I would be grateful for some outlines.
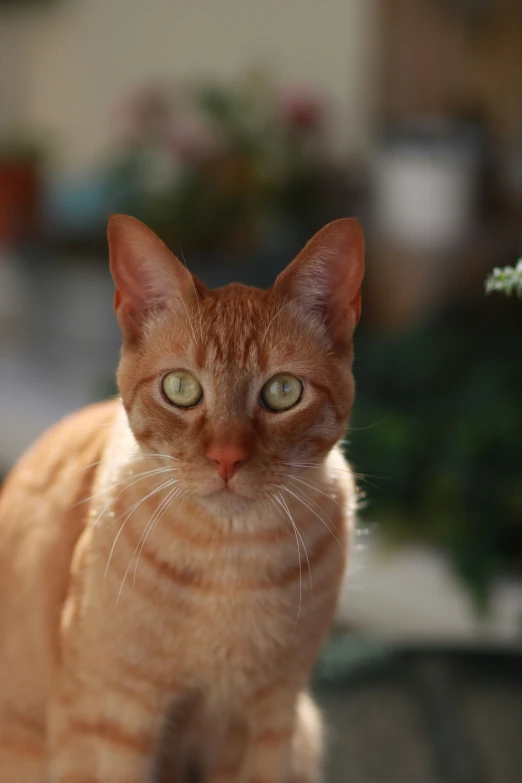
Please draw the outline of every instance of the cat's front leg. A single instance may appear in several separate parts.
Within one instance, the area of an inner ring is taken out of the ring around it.
[[[298,696],[295,729],[292,741],[291,764],[289,783],[318,783],[322,778],[322,767],[324,743],[323,719],[317,706],[308,693],[303,692]]]
[[[162,730],[163,716],[157,696],[152,689],[148,692],[125,691],[125,687],[85,681],[81,684],[76,677],[61,675],[48,715],[49,738],[48,751],[48,783],[148,783],[152,778],[152,771]]]
[[[236,759],[231,765],[228,753],[223,754],[211,776],[211,783],[319,783],[321,776],[322,746],[322,721],[317,708],[307,693],[290,692],[280,685],[250,706],[248,720],[250,728],[245,752],[239,764]]]

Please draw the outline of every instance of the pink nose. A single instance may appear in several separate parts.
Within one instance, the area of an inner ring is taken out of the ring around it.
[[[206,455],[210,462],[216,465],[219,475],[223,480],[228,481],[232,478],[239,466],[247,460],[250,455],[247,447],[236,445],[225,445],[213,444],[208,447],[206,451]]]

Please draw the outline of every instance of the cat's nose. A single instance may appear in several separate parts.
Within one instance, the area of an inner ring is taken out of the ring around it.
[[[228,481],[232,478],[239,466],[245,462],[250,456],[249,450],[244,446],[232,444],[227,445],[213,444],[206,449],[206,455],[209,461],[216,465],[219,475],[223,480]]]

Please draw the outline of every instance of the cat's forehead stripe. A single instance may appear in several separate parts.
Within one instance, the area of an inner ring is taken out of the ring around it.
[[[202,326],[205,337],[202,351],[198,351],[198,359],[204,352],[206,361],[225,362],[229,365],[245,366],[254,362],[258,367],[261,362],[261,331],[266,320],[262,309],[254,296],[245,296],[245,290],[240,290],[235,297],[230,296],[223,301],[217,298],[211,298],[208,302],[202,315]]]

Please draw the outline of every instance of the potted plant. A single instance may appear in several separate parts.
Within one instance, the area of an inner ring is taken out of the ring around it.
[[[42,165],[44,154],[44,149],[41,143],[26,134],[13,132],[0,139],[0,244],[11,244],[22,238],[34,234],[38,227],[40,220],[42,185]]]
[[[293,232],[296,244],[312,233],[324,219],[325,191],[331,190],[333,167],[338,175],[339,167],[328,156],[325,129],[325,100],[310,88],[279,88],[261,73],[251,73],[238,83],[229,85],[209,80],[172,87],[154,85],[138,91],[123,107],[123,127],[118,147],[111,161],[113,186],[119,196],[122,209],[142,219],[171,244],[193,254],[223,253],[229,257],[250,255],[271,235],[277,235],[276,244],[281,244],[283,232]]]

